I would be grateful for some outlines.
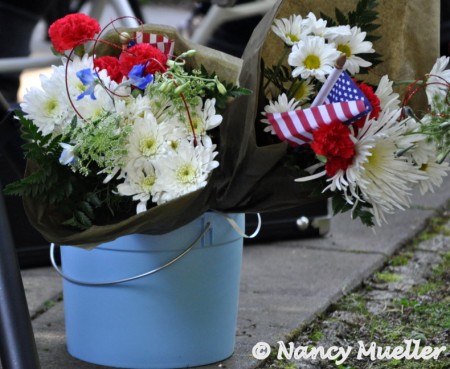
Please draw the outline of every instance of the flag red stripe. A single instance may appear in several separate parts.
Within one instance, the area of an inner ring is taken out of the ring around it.
[[[267,117],[275,132],[280,139],[286,141],[291,145],[297,146],[311,141],[311,136],[314,130],[335,121],[345,121],[365,111],[365,106],[363,101],[353,101],[349,102],[333,103],[305,109],[301,109],[279,113],[268,113]]]
[[[340,105],[344,114],[347,119],[348,120],[352,118],[353,116],[353,115],[349,107],[349,105],[348,103],[347,103],[340,104]]]
[[[291,117],[290,112],[281,113],[282,117],[286,119],[286,124],[292,136],[298,138],[303,141],[306,142],[310,141],[310,139],[302,134],[306,131],[307,131],[304,126],[305,120],[304,118],[302,119],[304,116],[304,112],[301,110],[296,110],[292,111],[293,115],[299,119],[299,124],[295,124]]]

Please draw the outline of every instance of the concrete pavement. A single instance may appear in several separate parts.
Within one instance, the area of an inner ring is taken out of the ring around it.
[[[382,266],[391,255],[420,231],[431,217],[450,200],[450,183],[448,179],[436,193],[423,196],[415,196],[412,208],[389,217],[389,224],[374,232],[349,219],[349,214],[340,215],[332,219],[330,232],[324,238],[308,239],[297,239],[245,246],[243,260],[236,348],[234,355],[222,363],[213,364],[202,368],[209,369],[221,367],[236,369],[251,369],[262,363],[252,357],[252,348],[257,342],[264,341],[274,345],[280,340],[287,340],[294,331],[306,325],[341,297],[353,289]],[[50,268],[23,270],[23,278],[42,366],[43,369],[91,369],[104,367],[83,362],[73,358],[66,352],[60,277]]]

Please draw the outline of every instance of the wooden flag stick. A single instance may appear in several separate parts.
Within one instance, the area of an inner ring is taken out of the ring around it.
[[[335,63],[335,67],[328,77],[323,85],[319,91],[316,97],[310,106],[313,107],[318,106],[324,104],[325,100],[335,84],[343,70],[346,60],[346,55],[342,53],[337,59]]]

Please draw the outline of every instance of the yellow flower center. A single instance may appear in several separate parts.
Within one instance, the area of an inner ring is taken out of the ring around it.
[[[153,137],[147,137],[140,140],[139,147],[140,150],[143,155],[148,157],[151,156],[156,153],[157,149],[157,140]]]
[[[178,181],[181,183],[185,184],[189,183],[193,183],[196,175],[196,173],[195,169],[191,164],[187,163],[179,168],[176,172],[176,176]]]
[[[340,44],[337,46],[337,50],[345,54],[347,58],[351,57],[352,55],[352,51],[349,45],[347,44]]]
[[[428,164],[426,163],[425,163],[421,165],[420,170],[426,172],[428,168]]]
[[[290,41],[294,43],[299,41],[299,39],[296,35],[289,33],[287,33],[286,36]]]
[[[378,167],[379,162],[377,152],[376,150],[373,150],[377,148],[375,147],[370,150],[371,155],[367,156],[367,160],[368,160],[363,166],[366,170],[370,168],[374,168]]]
[[[170,140],[169,142],[168,140],[169,147],[175,151],[177,150],[179,146],[179,142],[176,140]]]
[[[311,90],[310,86],[306,83],[302,83],[295,92],[294,97],[297,100],[301,100],[306,98],[310,95],[311,91]]]
[[[76,84],[76,88],[80,91],[82,92],[86,91],[87,87],[88,86],[86,86],[80,81]]]
[[[364,169],[376,175],[378,171],[384,171],[385,164],[388,159],[392,156],[392,152],[396,151],[391,141],[381,141],[377,143],[372,147],[368,150],[371,155],[367,155],[367,162],[363,164]]]
[[[51,99],[47,101],[44,108],[46,112],[51,113],[56,109],[58,105],[58,101],[55,99]]]
[[[149,193],[154,184],[156,179],[156,177],[152,175],[145,177],[142,182],[141,185],[144,190],[145,191]]]
[[[191,118],[192,126],[196,134],[197,133],[202,132],[203,124],[202,118],[196,115],[192,115]],[[191,127],[188,128],[191,130]]]
[[[317,55],[311,54],[307,56],[304,61],[304,64],[307,69],[318,69],[321,65],[320,59]]]

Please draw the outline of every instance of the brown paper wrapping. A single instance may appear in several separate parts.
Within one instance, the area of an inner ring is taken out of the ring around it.
[[[381,25],[373,34],[382,37],[372,45],[376,52],[382,55],[383,62],[375,67],[369,75],[357,77],[376,86],[381,76],[388,74],[390,79],[396,81],[414,80],[422,77],[430,71],[440,52],[440,0],[379,0],[377,8],[379,16],[377,23]],[[356,8],[357,0],[286,0],[277,2],[277,11],[275,18],[287,17],[292,14],[298,14],[304,17],[311,11],[319,18],[321,12],[335,19],[335,8],[341,9],[345,15]],[[269,66],[276,63],[283,47],[278,38],[273,32],[269,32],[262,56]],[[425,99],[414,100],[414,108],[425,109]],[[397,91],[401,93],[404,91],[405,87]]]

